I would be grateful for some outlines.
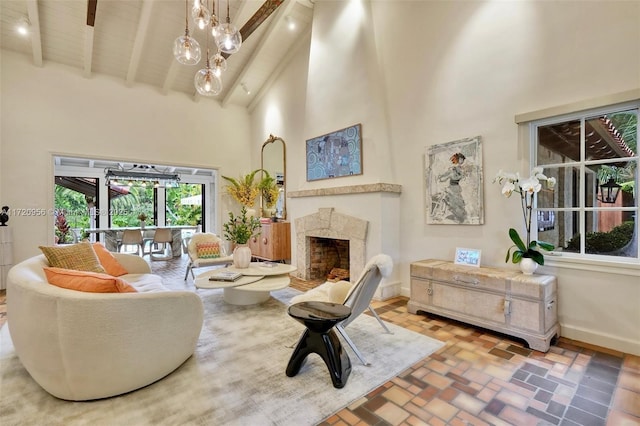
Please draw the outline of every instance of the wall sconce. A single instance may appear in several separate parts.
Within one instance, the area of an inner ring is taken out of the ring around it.
[[[241,84],[241,88],[244,90],[247,95],[250,95],[251,93],[247,86],[243,81]]]
[[[600,198],[595,197],[603,203],[610,204],[615,204],[620,190],[622,186],[615,182],[613,178],[609,178],[608,182],[599,186],[600,188]]]

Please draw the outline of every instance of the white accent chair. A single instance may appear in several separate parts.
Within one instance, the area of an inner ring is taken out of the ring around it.
[[[194,233],[191,237],[187,245],[187,252],[190,258],[186,270],[184,280],[186,281],[189,274],[195,279],[193,268],[209,266],[227,266],[233,263],[233,255],[227,255],[224,246],[224,241],[215,234],[211,233]],[[201,243],[218,243],[220,248],[220,257],[216,258],[199,258],[198,255],[197,245]]]
[[[371,306],[371,301],[383,277],[387,277],[391,275],[393,268],[393,263],[390,256],[380,253],[369,260],[359,278],[354,284],[344,281],[332,282],[328,281],[306,292],[291,299],[290,304],[308,301],[320,301],[343,304],[350,307],[352,311],[351,315],[335,327],[363,364],[370,365],[345,331],[345,327],[355,320],[358,316],[368,309],[388,334],[390,331]]]

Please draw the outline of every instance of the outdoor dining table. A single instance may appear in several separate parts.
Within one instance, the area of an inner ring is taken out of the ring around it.
[[[126,230],[154,231],[159,228],[167,228],[171,229],[172,239],[172,252],[174,257],[179,257],[182,253],[182,230],[197,230],[198,226],[182,225],[178,225],[174,226],[158,226],[132,227],[104,228],[96,228],[86,229],[85,232],[98,235],[104,235],[104,244],[109,251],[118,252],[118,234]]]

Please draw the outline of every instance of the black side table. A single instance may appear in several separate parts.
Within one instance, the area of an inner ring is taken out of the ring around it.
[[[333,329],[335,325],[348,318],[351,314],[351,309],[345,305],[325,302],[311,302],[298,303],[290,306],[287,311],[289,315],[306,326],[305,330],[291,356],[286,371],[287,377],[293,377],[299,372],[307,357],[311,353],[317,353],[324,361],[330,373],[334,388],[340,388],[344,387],[351,371],[351,363],[347,353],[343,349],[338,337]]]

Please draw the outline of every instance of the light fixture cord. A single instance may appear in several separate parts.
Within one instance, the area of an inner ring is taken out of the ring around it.
[[[232,22],[230,20],[230,11],[229,13],[230,7],[230,0],[227,0],[227,23],[228,23]]]
[[[185,35],[187,36],[189,35],[188,26],[188,0],[185,0]]]

